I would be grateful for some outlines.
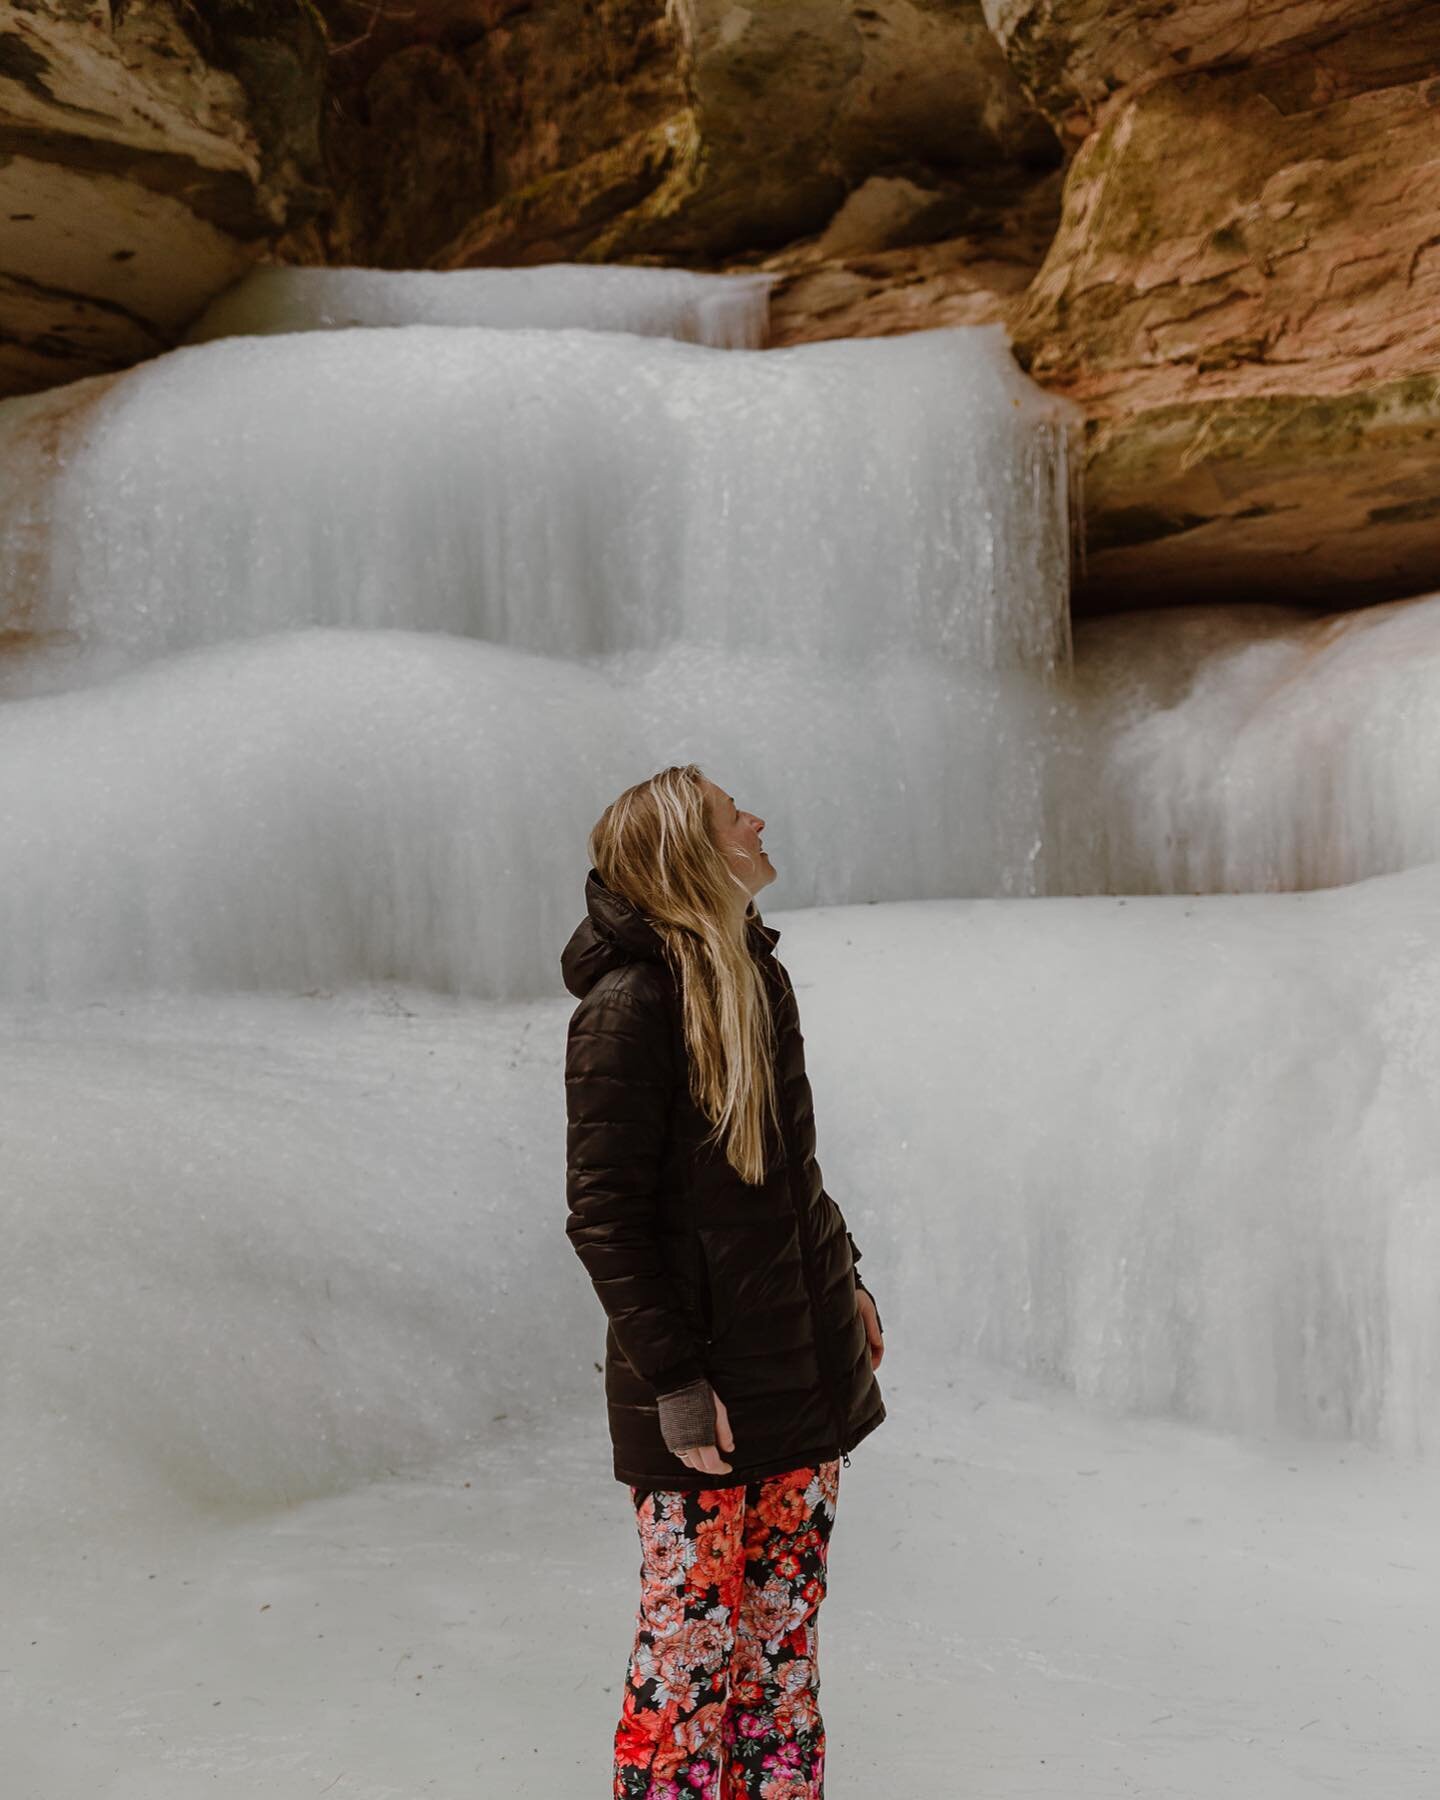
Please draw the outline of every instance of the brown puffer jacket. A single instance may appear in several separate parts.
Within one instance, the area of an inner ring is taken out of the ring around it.
[[[795,1467],[844,1456],[887,1416],[856,1298],[856,1249],[839,1208],[823,1188],[795,994],[787,972],[772,952],[781,933],[752,917],[747,927],[775,1012],[777,1093],[784,1137],[771,1136],[767,1173],[760,1184],[744,1183],[716,1145],[702,1145],[711,1125],[691,1099],[678,989],[657,932],[630,903],[605,886],[592,867],[585,884],[587,914],[561,954],[565,984],[580,1000],[569,1025],[566,1060],[568,1233],[607,1315],[604,1374],[615,1478],[642,1490],[729,1487]],[[665,1446],[656,1399],[705,1375],[728,1409],[735,1444],[728,1476],[692,1470]]]

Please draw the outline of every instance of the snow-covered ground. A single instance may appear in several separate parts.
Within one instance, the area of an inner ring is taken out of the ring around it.
[[[1440,1784],[1440,1719],[1433,1701],[1440,1597],[1440,1480],[1355,1447],[1239,1442],[1170,1424],[1102,1421],[1053,1396],[966,1366],[944,1381],[925,1369],[894,1301],[882,1374],[891,1415],[843,1470],[819,1640],[829,1800],[928,1794],[998,1800],[1431,1800]],[[7,1572],[0,1647],[7,1800],[598,1800],[609,1791],[609,1756],[638,1592],[639,1554],[627,1492],[611,1478],[602,1414],[590,1404],[535,1421],[494,1420],[475,1450],[343,1494],[117,1541],[77,1536]]]

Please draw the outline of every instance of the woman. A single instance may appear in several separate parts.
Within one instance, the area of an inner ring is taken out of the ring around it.
[[[691,765],[668,768],[620,794],[590,832],[586,914],[561,955],[566,988],[578,997],[566,1044],[568,1233],[607,1315],[604,1381],[616,1478],[628,1485],[640,1535],[642,1592],[615,1749],[614,1800],[820,1800],[826,1738],[817,1702],[816,1631],[842,1459],[887,1416],[875,1373],[884,1352],[878,1309],[853,1272],[860,1253],[822,1183],[795,994],[753,897],[776,876],[760,838],[765,824]]]

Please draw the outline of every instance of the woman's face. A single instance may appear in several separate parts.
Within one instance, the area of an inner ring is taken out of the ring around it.
[[[734,873],[751,896],[776,879],[776,872],[761,842],[765,821],[757,815],[740,810],[732,796],[706,778],[705,787],[712,834]]]

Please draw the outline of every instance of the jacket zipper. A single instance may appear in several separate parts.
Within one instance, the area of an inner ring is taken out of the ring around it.
[[[700,1251],[699,1307],[703,1339],[707,1346],[713,1342],[713,1333],[712,1296],[708,1264],[702,1243]]]

